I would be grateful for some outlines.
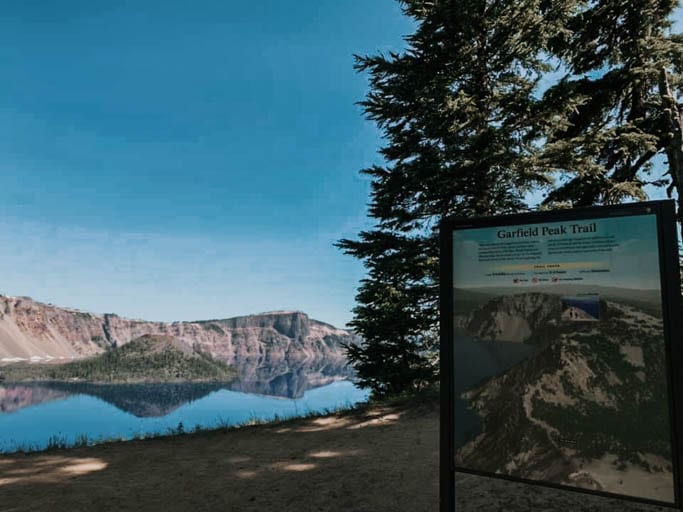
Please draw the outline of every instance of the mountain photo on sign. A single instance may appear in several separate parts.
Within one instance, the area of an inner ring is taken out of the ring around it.
[[[590,230],[562,230],[563,222],[505,227],[506,232],[529,234],[523,239],[500,238],[500,226],[453,230],[453,287],[455,419],[455,468],[668,503],[674,503],[671,422],[666,372],[666,347],[663,323],[656,214],[590,219]]]

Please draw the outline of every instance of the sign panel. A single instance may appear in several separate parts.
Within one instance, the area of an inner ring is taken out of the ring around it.
[[[449,338],[441,341],[450,344],[450,421],[451,465],[456,470],[487,474],[671,505],[677,504],[677,459],[669,366],[666,313],[663,291],[660,221],[657,208],[651,207],[603,209],[535,214],[505,218],[451,223],[449,230],[451,264]]]

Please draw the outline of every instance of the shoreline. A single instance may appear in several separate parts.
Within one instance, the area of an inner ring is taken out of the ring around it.
[[[232,429],[31,454],[0,455],[0,499],[4,512],[69,512],[77,510],[156,512],[161,509],[170,512],[232,510],[247,512],[274,510],[281,512],[438,512],[439,494],[439,422],[438,401],[419,400],[406,404],[374,404],[337,414]],[[581,510],[585,512],[667,512],[669,508],[473,475],[458,473],[456,477],[456,507],[459,512],[503,509],[507,512],[527,512],[531,510]]]

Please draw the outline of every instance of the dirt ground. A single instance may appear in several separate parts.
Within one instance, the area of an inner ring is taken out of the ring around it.
[[[438,512],[438,410],[434,405],[414,408],[377,408],[358,413],[297,420],[284,423],[142,441],[136,441],[38,454],[0,456],[0,512],[154,511],[323,512]],[[456,479],[457,512],[503,511],[650,512],[672,510],[577,493],[556,490],[469,475],[458,475]]]

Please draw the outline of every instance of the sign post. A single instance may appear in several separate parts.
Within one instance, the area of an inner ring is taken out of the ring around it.
[[[682,492],[680,471],[683,412],[681,301],[674,201],[655,201],[635,204],[544,212],[475,219],[445,219],[441,224],[441,512],[455,511],[455,472],[462,472],[638,501],[681,509]]]

